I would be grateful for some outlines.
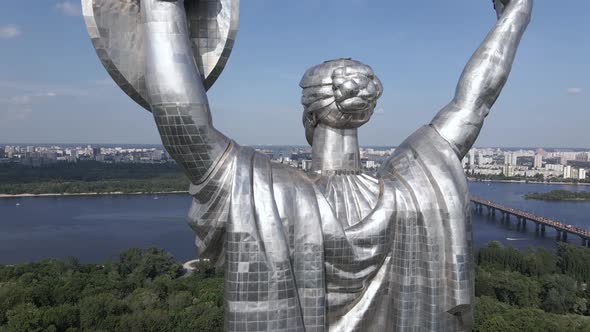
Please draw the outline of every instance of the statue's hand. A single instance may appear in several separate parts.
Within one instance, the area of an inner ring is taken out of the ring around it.
[[[530,11],[532,7],[532,0],[492,0],[494,5],[494,8],[497,14],[498,19],[499,19],[503,16],[505,11],[508,6],[516,6],[523,10],[525,12],[530,12]]]
[[[499,19],[502,15],[505,9],[505,8],[511,0],[493,0],[494,8],[497,14],[497,16]]]

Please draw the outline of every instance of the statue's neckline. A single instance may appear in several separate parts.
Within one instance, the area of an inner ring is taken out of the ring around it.
[[[381,190],[381,185],[379,179],[366,174],[354,174],[330,175],[322,174],[313,179],[315,184],[331,207],[335,217],[339,220],[344,227],[351,226],[365,219],[376,207],[379,201]]]

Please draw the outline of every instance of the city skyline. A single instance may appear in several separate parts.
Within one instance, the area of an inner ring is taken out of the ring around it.
[[[576,168],[590,168],[590,149],[554,149],[532,148],[511,148],[489,147],[483,148],[473,147],[462,160],[464,169],[474,174],[487,175],[513,174],[527,176],[537,175],[536,170],[544,170],[548,171],[546,175],[557,176],[564,172],[564,167],[569,166]],[[113,159],[96,158],[96,157],[134,155],[130,160],[121,159],[118,161],[137,161],[142,159],[152,161],[172,160],[161,144],[145,144],[141,145],[133,144],[28,144],[0,144],[0,162],[9,163],[37,160],[37,164],[43,164],[43,160],[52,163],[61,161],[74,162],[80,159],[100,161],[117,161]],[[296,154],[295,160],[311,160],[312,148],[308,146],[282,145],[252,145],[255,149],[269,156],[272,160],[288,161]],[[360,153],[362,158],[379,162],[385,157],[390,155],[398,148],[394,146],[361,146]],[[580,178],[586,178],[585,173]]]
[[[136,143],[114,142],[103,143],[95,142],[18,142],[0,141],[0,148],[7,145],[12,146],[20,146],[24,147],[28,146],[43,147],[57,146],[70,147],[78,147],[90,145],[100,147],[163,147],[162,142],[146,143]],[[543,149],[550,152],[557,151],[568,151],[579,152],[590,151],[590,147],[572,147],[566,146],[562,147],[542,146],[502,146],[498,145],[482,146],[476,145],[472,148],[476,150],[497,149],[510,151],[521,150],[530,150]],[[256,147],[278,147],[301,148],[311,148],[308,143],[296,144],[244,144],[245,146]],[[380,145],[360,144],[360,148],[381,148],[388,149],[398,147],[398,145]]]
[[[351,56],[372,65],[384,84],[385,91],[373,121],[359,132],[362,146],[395,146],[421,125],[428,122],[450,98],[464,64],[495,20],[490,1],[467,1],[393,4],[384,0],[375,1],[345,0],[348,6],[338,6],[334,0],[308,1],[287,4],[261,0],[252,0],[242,6],[241,26],[234,52],[226,70],[209,95],[216,126],[243,145],[263,145],[269,141],[280,145],[305,145],[301,117],[299,80],[305,68],[314,63],[336,57]],[[98,63],[86,33],[78,1],[45,1],[30,9],[21,1],[7,0],[0,15],[0,72],[0,141],[8,143],[41,142],[112,144],[161,144],[151,115],[141,109],[120,92]],[[486,122],[477,146],[577,148],[589,148],[586,126],[590,101],[587,84],[589,45],[581,42],[590,32],[586,13],[590,11],[590,3],[580,0],[563,3],[537,1],[534,18],[517,58],[512,77],[497,105]],[[346,24],[346,19],[356,17],[358,12],[366,12],[355,25]],[[319,12],[324,14],[322,20],[302,20]],[[325,26],[337,27],[338,34]],[[375,50],[364,47],[377,44]]]

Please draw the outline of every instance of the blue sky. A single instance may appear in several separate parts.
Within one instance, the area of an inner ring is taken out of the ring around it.
[[[242,144],[305,144],[301,116],[299,80],[306,68],[331,58],[351,57],[371,65],[384,84],[384,94],[372,121],[360,130],[361,145],[397,145],[419,126],[428,122],[452,97],[457,80],[465,63],[495,22],[495,16],[489,0],[419,0],[409,1],[387,0],[242,0],[240,30],[235,48],[226,70],[209,94],[215,126]],[[159,137],[150,114],[136,105],[112,83],[95,54],[87,35],[77,1],[49,0],[2,0],[0,7],[0,142],[69,143],[160,143]],[[536,0],[533,21],[523,41],[508,84],[488,119],[477,146],[590,147],[590,0]]]

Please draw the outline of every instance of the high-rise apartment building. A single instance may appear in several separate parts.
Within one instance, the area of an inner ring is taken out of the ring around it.
[[[543,164],[543,156],[540,154],[536,154],[534,158],[534,168],[538,169],[542,168]]]
[[[512,165],[512,153],[510,152],[506,152],[504,155],[504,165]]]
[[[572,170],[573,170],[572,166],[568,165],[563,167],[563,177],[564,179],[568,179],[572,178]]]

